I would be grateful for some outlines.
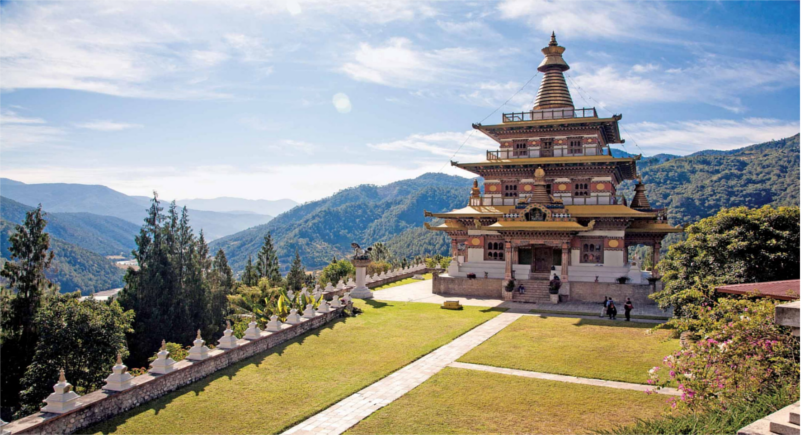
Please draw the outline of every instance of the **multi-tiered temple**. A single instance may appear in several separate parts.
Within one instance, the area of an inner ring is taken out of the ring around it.
[[[661,241],[666,234],[683,231],[668,224],[665,209],[654,209],[649,205],[642,182],[638,182],[630,205],[616,190],[622,181],[639,179],[636,164],[640,157],[614,158],[608,145],[622,142],[618,125],[622,115],[600,118],[595,108],[575,108],[563,74],[569,67],[562,57],[565,48],[558,45],[553,34],[549,45],[542,50],[545,58],[537,69],[544,75],[532,111],[503,114],[502,124],[472,126],[500,144],[498,151],[488,151],[484,162],[451,164],[484,178],[484,192],[474,183],[467,207],[445,213],[426,213],[427,217],[443,218],[445,222],[437,226],[425,225],[430,230],[446,232],[451,237],[454,261],[449,272],[450,278],[467,278],[470,273],[480,279],[523,280],[548,280],[554,273],[564,282],[616,282],[623,276],[635,284],[642,282],[643,276],[637,264],[628,258],[627,247],[639,244],[653,246],[653,263],[657,264]]]

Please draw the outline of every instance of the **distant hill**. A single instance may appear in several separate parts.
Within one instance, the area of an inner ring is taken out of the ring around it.
[[[89,213],[47,213],[47,231],[53,237],[103,256],[120,255],[129,256],[131,251],[136,248],[135,237],[139,231],[139,226],[127,221],[114,217],[97,215]],[[24,221],[26,212],[34,208],[1,196],[0,197],[0,218],[14,224],[20,224]]]
[[[351,253],[350,243],[355,242],[366,245],[378,242],[387,242],[406,231],[422,227],[424,220],[423,209],[438,212],[464,206],[471,181],[465,178],[440,174],[425,174],[417,178],[400,181],[383,186],[363,185],[343,190],[330,197],[300,205],[278,216],[270,222],[215,241],[211,243],[212,253],[220,248],[224,250],[233,268],[238,271],[242,270],[249,254],[255,256],[263,241],[263,237],[270,230],[277,241],[276,245],[282,269],[286,271],[297,248],[307,269],[319,269],[329,263],[334,256],[341,257]],[[426,234],[427,238],[437,236]]]
[[[61,292],[69,292],[80,291],[84,295],[109,289],[122,287],[124,271],[114,266],[112,262],[100,255],[70,243],[64,242],[51,234],[51,249],[54,253],[55,257],[50,269],[47,273],[47,277],[60,286]],[[10,260],[9,245],[9,236],[15,232],[15,224],[0,218],[0,263]],[[49,223],[46,231],[50,232],[51,229]]]
[[[117,217],[139,226],[143,223],[150,200],[140,196],[129,196],[104,186],[60,183],[28,184],[0,177],[0,190],[3,196],[25,205],[34,207],[41,203],[44,209],[56,213],[91,213],[96,215]],[[247,228],[268,222],[273,216],[243,212],[219,212],[195,210],[190,209],[190,221],[195,231],[203,230],[208,241],[240,231]]]
[[[639,171],[647,187],[647,196],[653,207],[669,207],[669,222],[676,224],[688,224],[713,215],[722,208],[739,206],[760,207],[765,205],[780,206],[799,205],[799,134],[791,137],[728,151],[716,152],[705,151],[653,165],[638,164]],[[633,182],[626,182],[618,189],[630,199],[633,193]]]
[[[269,200],[252,200],[229,197],[221,197],[212,199],[196,199],[176,200],[177,204],[181,206],[187,206],[189,209],[220,212],[254,213],[258,214],[276,216],[294,207],[299,204],[291,199]]]

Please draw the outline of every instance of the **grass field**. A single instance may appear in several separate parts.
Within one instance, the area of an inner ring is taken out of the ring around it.
[[[596,430],[607,430],[619,425],[633,423],[639,418],[645,419],[657,417],[668,408],[665,395],[648,395],[640,392],[543,380],[454,368],[446,368],[423,384],[353,427],[347,434],[482,434],[491,433],[514,434],[563,434],[592,433]]]
[[[431,304],[368,302],[357,300],[356,305],[365,311],[359,317],[342,319],[219,372],[211,376],[88,429],[81,433],[181,434],[233,434],[276,433],[295,424],[389,374],[493,317],[500,312],[477,307],[467,307],[462,311],[441,310],[439,306]]]
[[[646,384],[649,369],[662,363],[662,359],[681,347],[678,340],[668,338],[670,331],[658,331],[652,334],[646,334],[654,325],[613,321],[539,316],[527,316],[519,319],[496,335],[463,356],[459,361],[470,363],[525,370],[593,378]]]
[[[407,278],[402,280],[391,283],[378,287],[371,289],[373,291],[378,291],[398,286],[412,283],[421,281],[411,278]],[[428,273],[423,275],[424,280],[428,280],[432,279],[432,273]]]

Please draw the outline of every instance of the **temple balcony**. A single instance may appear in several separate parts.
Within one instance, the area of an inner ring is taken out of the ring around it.
[[[595,195],[584,197],[561,196],[556,198],[561,200],[564,205],[619,205],[618,198],[612,195],[603,196]],[[469,206],[514,206],[522,200],[527,198],[526,194],[518,197],[503,197],[499,195],[493,195],[491,196],[485,195],[478,197],[473,197],[469,199]]]
[[[598,118],[596,109],[594,108],[563,108],[539,110],[534,110],[526,112],[512,112],[503,114],[503,123],[524,122],[570,118]]]

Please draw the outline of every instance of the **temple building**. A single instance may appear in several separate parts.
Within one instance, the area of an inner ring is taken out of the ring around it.
[[[445,222],[435,226],[425,224],[429,230],[446,232],[451,239],[453,261],[447,275],[435,285],[435,293],[468,293],[493,297],[512,280],[541,290],[555,274],[569,292],[571,283],[615,283],[626,281],[634,286],[648,282],[636,261],[628,258],[627,247],[635,245],[653,246],[653,264],[657,263],[662,240],[667,234],[683,231],[668,224],[665,209],[652,209],[645,195],[646,187],[639,178],[636,164],[641,156],[616,158],[611,155],[610,144],[623,143],[618,124],[623,115],[600,118],[595,108],[575,108],[563,73],[570,68],[561,55],[565,52],[552,34],[550,42],[542,51],[545,57],[537,69],[542,73],[542,79],[532,111],[502,114],[502,123],[493,125],[473,124],[474,128],[498,142],[498,149],[487,151],[485,161],[473,163],[450,162],[455,166],[483,178],[483,193],[475,180],[466,208],[443,213],[426,213],[426,217],[442,218]],[[638,180],[630,205],[616,190],[625,180]],[[548,296],[539,291],[513,297],[536,301]]]

